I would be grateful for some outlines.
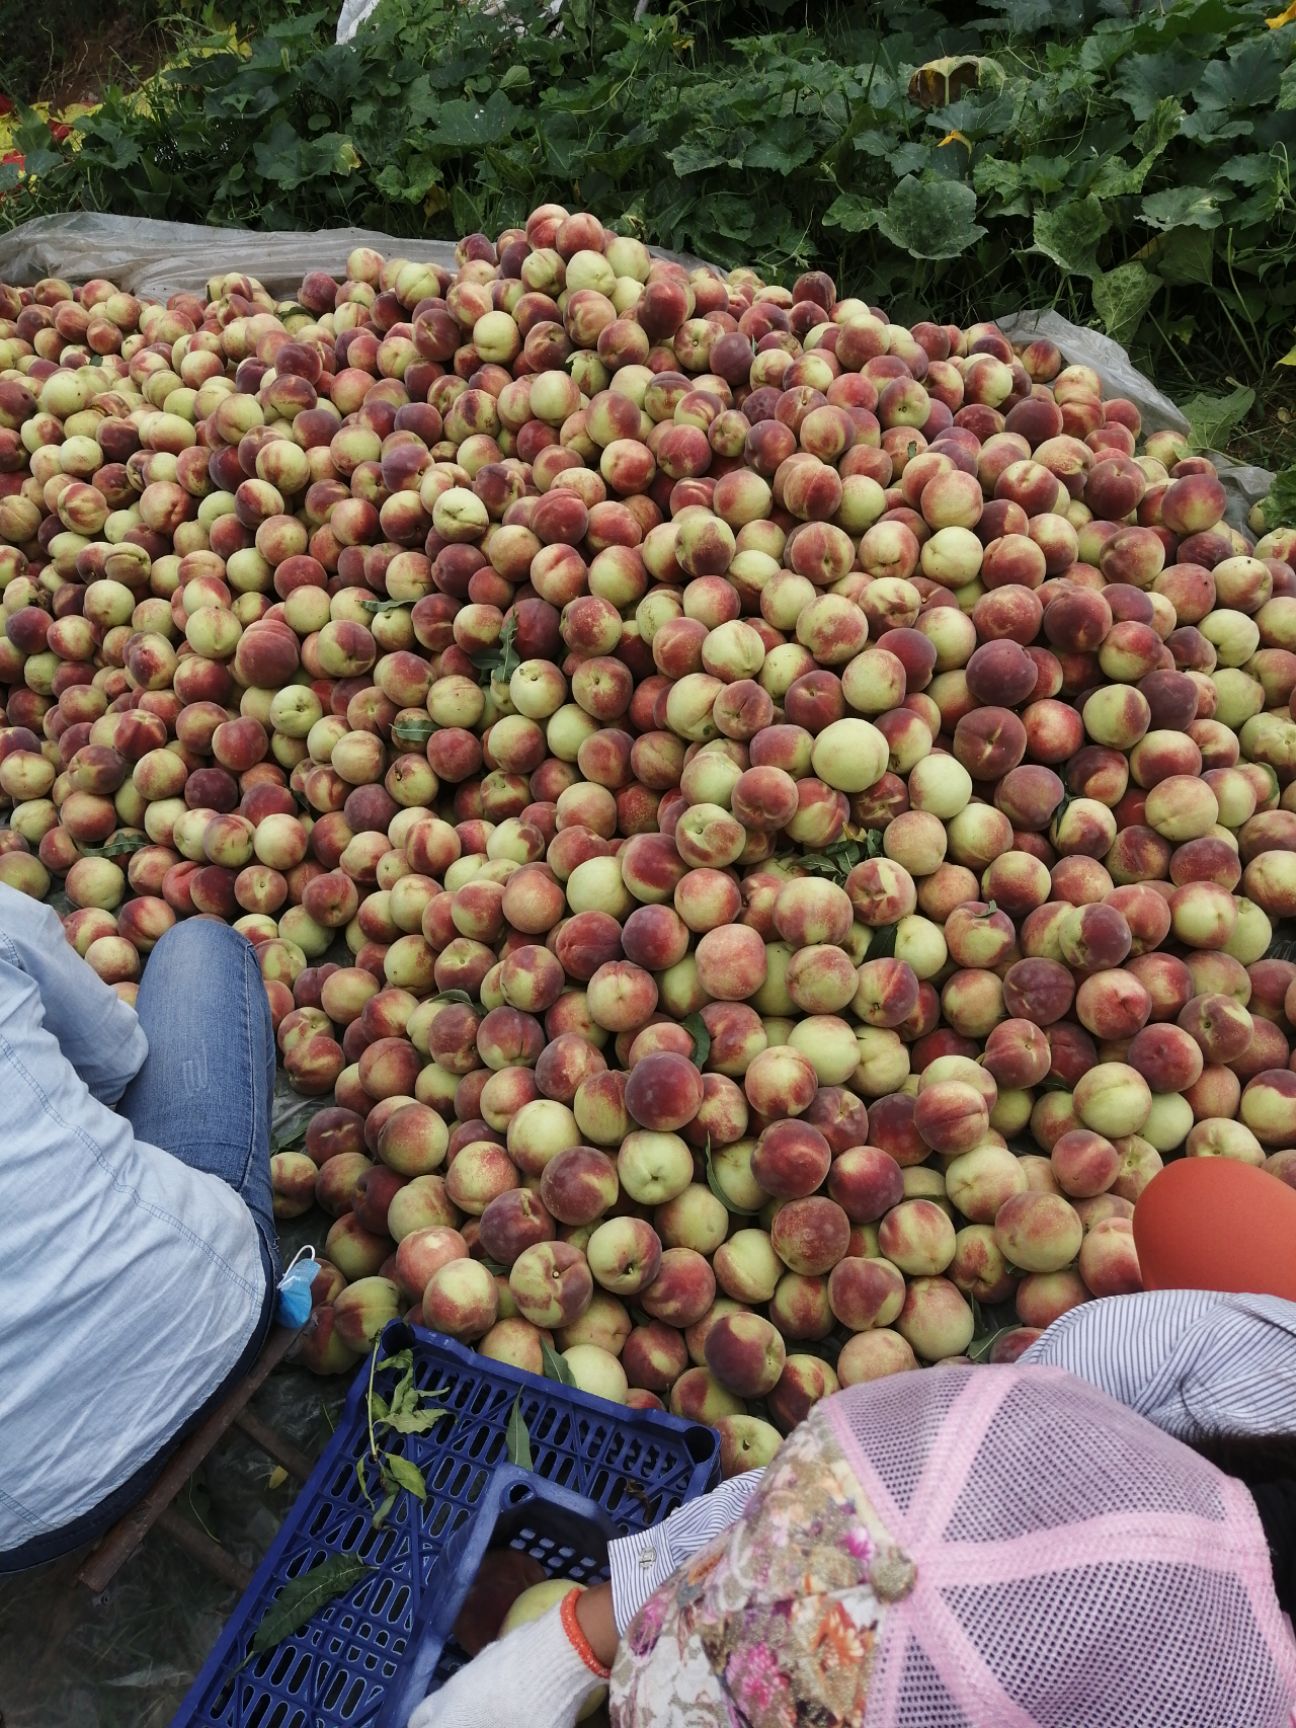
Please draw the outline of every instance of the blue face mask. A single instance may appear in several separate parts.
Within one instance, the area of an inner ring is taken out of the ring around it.
[[[318,1269],[313,1250],[308,1247],[303,1249],[286,1270],[276,1288],[275,1324],[297,1331],[309,1320],[312,1309],[312,1288]]]

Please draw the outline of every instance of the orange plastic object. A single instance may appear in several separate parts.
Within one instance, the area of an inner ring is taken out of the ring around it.
[[[1190,1289],[1266,1294],[1296,1301],[1296,1190],[1262,1169],[1225,1158],[1185,1158],[1170,1164],[1155,1176],[1137,1202],[1133,1222],[1135,1242],[1145,1289]]]

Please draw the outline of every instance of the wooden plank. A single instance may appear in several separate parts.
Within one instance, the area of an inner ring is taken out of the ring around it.
[[[303,1453],[282,1438],[250,1409],[245,1408],[235,1416],[235,1425],[266,1454],[303,1483],[307,1480],[313,1467],[312,1461]]]
[[[171,1507],[164,1507],[155,1521],[158,1527],[195,1557],[210,1572],[242,1594],[251,1582],[252,1572],[237,1561],[218,1543]]]

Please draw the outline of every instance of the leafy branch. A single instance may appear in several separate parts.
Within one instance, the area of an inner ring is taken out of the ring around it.
[[[425,1434],[452,1412],[429,1401],[444,1395],[445,1389],[424,1393],[415,1382],[413,1352],[408,1348],[379,1362],[380,1341],[375,1341],[371,1357],[366,1397],[367,1450],[355,1464],[357,1480],[372,1513],[372,1525],[376,1530],[386,1521],[400,1492],[407,1491],[422,1503],[427,1499],[426,1481],[420,1468],[411,1460],[379,1443],[380,1436]],[[375,1384],[378,1371],[397,1370],[399,1377],[389,1396],[379,1392]]]

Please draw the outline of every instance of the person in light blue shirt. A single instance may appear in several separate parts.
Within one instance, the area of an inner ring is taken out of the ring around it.
[[[68,944],[52,909],[0,884],[0,1409],[0,1572],[38,1565],[98,1539],[147,1490],[175,1443],[256,1359],[269,1326],[278,1263],[269,1174],[269,1112],[274,1080],[274,1044],[266,996],[251,947],[242,936],[215,920],[193,919],[166,932],[148,960],[135,1011],[108,988]]]

